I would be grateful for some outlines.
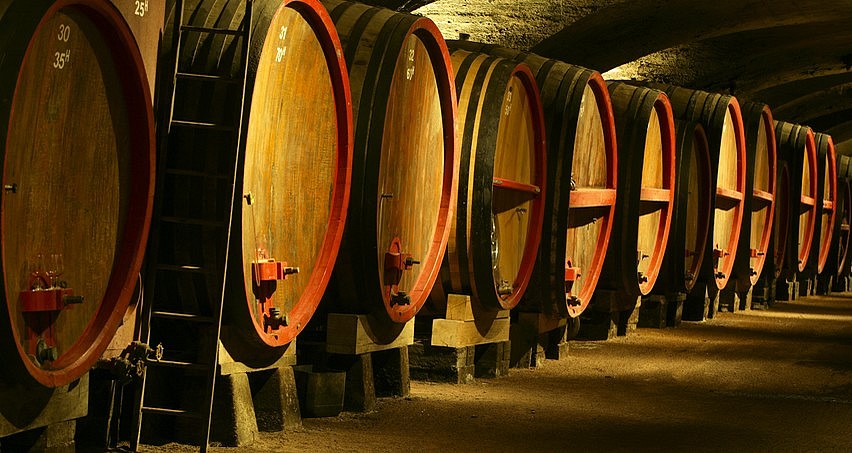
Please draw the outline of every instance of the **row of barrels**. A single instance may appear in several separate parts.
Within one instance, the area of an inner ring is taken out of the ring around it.
[[[615,306],[655,290],[687,292],[698,284],[741,289],[754,284],[762,272],[821,272],[830,254],[845,256],[848,242],[831,249],[832,236],[848,239],[848,225],[834,222],[838,186],[847,205],[851,164],[836,164],[830,138],[796,125],[774,122],[767,105],[740,104],[735,97],[639,82],[605,82],[598,72],[510,49],[462,41],[446,42],[429,19],[339,0],[255,0],[247,56],[234,38],[212,35],[183,38],[180,55],[171,55],[174,3],[150,16],[165,18],[162,24],[131,29],[110,2],[93,0],[16,1],[0,12],[0,46],[8,55],[0,63],[0,112],[4,121],[3,268],[7,316],[1,316],[0,348],[11,361],[5,374],[50,387],[64,385],[86,372],[105,349],[130,303],[144,256],[153,211],[166,218],[176,206],[232,220],[230,244],[216,244],[201,223],[199,235],[159,233],[159,256],[215,265],[229,252],[223,323],[233,332],[237,361],[281,350],[325,313],[367,313],[376,337],[390,342],[415,315],[441,316],[449,293],[470,294],[484,312],[511,309],[536,312],[557,318],[577,318],[601,294],[616,294]],[[242,112],[221,111],[225,101],[244,94],[244,141],[235,163],[228,142],[186,136],[157,148],[153,119],[190,113],[226,116]],[[164,61],[177,61],[178,68],[236,78],[243,56],[248,62],[246,92],[178,90],[172,107]],[[197,28],[237,28],[245,0],[217,1],[187,1],[188,21]],[[273,257],[300,271],[275,285],[258,281],[261,265]],[[191,177],[216,179],[221,187],[198,201],[179,196]],[[172,298],[191,305],[198,288],[161,285],[145,298]],[[154,97],[151,88],[150,30],[164,30]],[[178,194],[154,210],[154,177]],[[173,162],[169,147],[190,149],[192,157]],[[155,160],[169,163],[169,175],[156,173]]]

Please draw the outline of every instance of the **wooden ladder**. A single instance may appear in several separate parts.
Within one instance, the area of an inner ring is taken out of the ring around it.
[[[147,344],[163,344],[163,360],[149,363],[140,380],[136,395],[132,449],[137,452],[143,425],[154,417],[166,417],[185,420],[186,431],[197,433],[200,451],[206,452],[210,436],[212,406],[218,363],[218,351],[236,178],[237,160],[241,157],[246,83],[252,16],[252,0],[245,0],[245,9],[241,24],[236,29],[193,26],[184,23],[184,0],[176,0],[172,47],[174,59],[169,87],[161,91],[171,93],[158,128],[160,146],[154,214],[146,266],[146,293],[152,296],[144,303],[137,330],[138,339]],[[241,48],[239,67],[235,75],[224,75],[197,70],[182,70],[180,60],[182,44],[190,37],[199,40],[203,37],[231,40]],[[225,97],[229,101],[206,109],[223,112],[222,119],[210,121],[206,118],[211,113],[200,107],[176,115],[175,106],[193,102],[202,106],[206,95],[239,91],[239,95]],[[219,143],[225,151],[205,160],[226,160],[223,165],[207,164],[195,169],[193,162],[203,161],[206,148],[197,144]],[[221,202],[199,208],[212,194],[225,194]],[[187,250],[176,252],[183,245]],[[226,194],[230,189],[230,203]]]

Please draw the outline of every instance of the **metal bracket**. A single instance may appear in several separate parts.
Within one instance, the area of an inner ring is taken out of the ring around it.
[[[133,341],[125,348],[119,356],[108,359],[101,359],[96,363],[95,367],[109,371],[113,378],[123,385],[128,383],[135,378],[142,377],[148,364],[152,362],[159,362],[163,356],[163,348],[162,344],[158,344],[155,348],[150,348],[147,344],[137,341]]]

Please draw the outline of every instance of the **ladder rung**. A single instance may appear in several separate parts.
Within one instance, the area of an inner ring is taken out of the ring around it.
[[[200,266],[188,265],[159,264],[158,264],[156,269],[160,270],[178,272],[183,272],[205,274],[212,274],[212,271],[206,268]]]
[[[234,84],[239,84],[242,80],[231,77],[217,75],[181,72],[176,73],[176,78],[183,79],[198,80],[218,82]]]
[[[201,419],[206,417],[199,414],[195,412],[184,410],[164,408],[152,407],[143,406],[141,409],[143,413],[153,414],[168,415],[180,417],[194,418]]]
[[[172,120],[171,123],[172,126],[177,126],[210,130],[227,131],[233,131],[234,127],[230,125],[225,125],[207,122],[201,122],[182,120]]]
[[[151,315],[153,317],[165,319],[181,320],[190,322],[205,323],[212,323],[216,321],[213,317],[193,314],[188,313],[184,313],[160,311],[153,311]]]
[[[164,222],[177,224],[194,225],[209,226],[218,227],[222,227],[226,226],[226,222],[218,220],[212,220],[192,218],[188,217],[168,216],[164,216],[159,219]]]
[[[210,367],[202,364],[189,362],[178,361],[164,360],[154,361],[145,364],[149,367],[154,366],[185,369],[200,371],[207,371]]]
[[[225,180],[229,180],[233,179],[233,175],[227,175],[210,173],[198,171],[177,169],[173,168],[166,169],[166,173],[170,175],[181,176],[218,179]]]
[[[181,31],[185,31],[203,33],[219,34],[236,36],[245,35],[244,31],[241,29],[228,29],[224,28],[204,27],[197,26],[181,25]]]

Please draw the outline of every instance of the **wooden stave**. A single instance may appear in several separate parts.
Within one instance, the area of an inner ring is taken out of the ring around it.
[[[530,282],[541,237],[547,194],[544,117],[538,87],[528,66],[498,57],[488,57],[480,53],[454,49],[451,53],[454,62],[463,59],[459,66],[454,68],[456,79],[456,91],[459,96],[459,128],[462,135],[457,209],[453,223],[453,247],[448,246],[441,269],[441,283],[444,294],[471,294],[475,302],[490,311],[512,309],[522,300]],[[527,239],[522,246],[523,256],[521,267],[513,278],[515,290],[510,297],[504,298],[497,294],[497,283],[491,270],[492,262],[490,242],[481,241],[477,245],[465,232],[483,231],[490,227],[486,218],[492,210],[492,181],[496,135],[499,126],[485,123],[483,117],[488,118],[488,112],[499,111],[506,87],[513,77],[523,81],[529,100],[534,127],[537,159],[534,164],[536,185],[542,190],[532,204]],[[479,98],[464,102],[462,87],[469,82],[471,76],[475,77]],[[439,291],[433,291],[432,303],[438,308],[446,303]],[[459,282],[454,282],[449,276],[451,267],[460,268]],[[468,163],[475,160],[477,165],[471,177]],[[474,122],[461,120],[464,118],[475,118],[480,128],[475,130]],[[477,60],[476,72],[471,71],[471,63]],[[470,150],[474,140],[477,144],[477,150]],[[472,188],[468,183],[468,177],[475,184]]]
[[[789,209],[791,213],[802,212],[801,205],[801,195],[805,189],[803,185],[803,176],[795,169],[804,168],[804,159],[807,158],[811,175],[808,190],[810,194],[815,195],[817,188],[817,178],[813,177],[816,166],[816,152],[813,132],[809,127],[775,120],[775,127],[779,156],[783,155],[790,168],[790,192]],[[786,248],[784,261],[780,275],[789,280],[804,269],[812,246],[813,232],[815,228],[816,204],[811,208],[809,218],[803,228],[800,224],[799,216],[789,218],[787,241],[791,244],[798,244],[796,251],[791,247]],[[803,235],[803,243],[799,244],[799,234]]]
[[[337,128],[332,181],[328,217],[315,217],[311,225],[325,230],[315,261],[309,264],[288,263],[300,267],[300,273],[287,279],[300,278],[309,280],[295,302],[285,302],[293,307],[289,310],[280,302],[276,303],[289,322],[270,335],[263,332],[250,282],[251,264],[242,257],[248,245],[244,241],[244,220],[250,213],[242,196],[235,195],[233,211],[227,210],[229,193],[221,191],[209,197],[214,201],[199,202],[225,219],[231,214],[230,256],[226,272],[225,298],[221,339],[229,354],[236,360],[261,366],[276,360],[305,328],[318,308],[331,277],[331,272],[339,251],[347,214],[352,173],[353,126],[348,78],[336,32],[327,12],[318,0],[253,0],[252,38],[249,50],[243,126],[243,143],[234,163],[230,143],[213,140],[201,144],[206,150],[201,160],[224,161],[213,165],[226,176],[237,175],[234,191],[241,195],[248,183],[245,179],[247,168],[247,142],[251,139],[253,121],[250,112],[255,96],[261,103],[266,98],[277,98],[273,92],[258,96],[254,93],[257,81],[265,75],[261,68],[264,45],[274,39],[278,32],[269,28],[277,13],[285,11],[298,14],[314,33],[324,55],[334,101],[334,122]],[[206,40],[190,33],[179,57],[181,68],[230,77],[240,77],[241,42],[232,37],[210,36]],[[244,0],[230,0],[219,4],[206,0],[198,0],[186,6],[184,21],[197,26],[237,29],[243,20]],[[179,115],[191,115],[216,109],[213,105],[233,105],[234,97],[242,95],[235,85],[223,88],[218,87],[211,93],[203,88],[193,88],[185,98],[198,100],[197,104],[175,105],[175,111],[186,110]],[[224,254],[224,250],[206,243],[201,254],[191,253],[188,257],[212,265]],[[175,4],[171,1],[167,8],[167,22],[164,49],[172,49]],[[157,81],[166,82],[172,69],[167,63],[173,55],[166,53],[161,56],[161,73]],[[288,222],[288,228],[300,229],[306,224],[304,216]],[[194,241],[216,241],[217,234]],[[182,288],[192,294],[202,292],[200,288]],[[277,229],[275,236],[288,236],[286,232]],[[287,281],[276,283],[279,288],[287,286]],[[217,157],[207,157],[211,151],[219,153]],[[271,256],[286,261],[286,256]]]
[[[710,159],[709,148],[703,126],[699,122],[685,121],[676,121],[676,174],[675,203],[672,216],[672,223],[663,263],[660,272],[661,276],[652,290],[653,294],[666,295],[677,293],[689,294],[695,285],[701,265],[709,231],[709,222],[711,207],[711,193],[709,189],[710,169]],[[688,224],[687,209],[695,209],[696,217],[700,220],[696,234],[696,263],[689,270],[684,259],[688,250],[687,228]],[[697,207],[690,207],[687,190],[693,183],[695,187],[704,188],[699,197],[701,201]],[[689,169],[694,157],[700,157],[698,164],[700,181],[691,181]],[[703,149],[694,156],[684,149],[692,149],[696,140],[702,140],[703,144],[696,145]]]
[[[611,205],[598,220],[605,222],[594,246],[598,254],[588,269],[582,269],[585,282],[580,293],[576,294],[580,305],[560,303],[575,295],[566,290],[562,269],[567,261],[565,235],[553,233],[567,230],[571,218],[570,195],[570,178],[562,177],[573,173],[573,160],[562,157],[573,153],[575,136],[584,87],[589,86],[595,92],[604,127],[607,168],[606,188],[617,191],[617,147],[613,114],[606,83],[597,71],[496,45],[465,41],[451,41],[452,47],[475,52],[481,52],[527,64],[532,70],[541,89],[547,135],[547,186],[542,237],[532,279],[535,284],[529,286],[518,309],[525,311],[546,313],[561,317],[578,317],[587,307],[599,280],[611,233],[615,206]]]
[[[13,337],[17,337],[15,323],[5,316],[0,316],[0,331],[11,333],[11,338],[0,341],[0,349],[5,357],[11,358],[18,354],[22,361],[7,360],[2,377],[16,383],[54,388],[71,383],[87,372],[108,347],[130,304],[138,274],[141,267],[150,226],[153,198],[155,156],[154,127],[151,94],[141,55],[131,32],[114,6],[91,0],[58,0],[60,1],[17,2],[0,11],[0,43],[6,55],[0,65],[0,121],[9,125],[21,70],[32,45],[30,41],[49,18],[64,8],[73,8],[75,13],[85,16],[102,35],[112,38],[103,40],[111,52],[124,91],[128,124],[137,126],[130,127],[128,140],[135,149],[131,153],[131,186],[125,225],[106,291],[98,309],[74,344],[53,363],[53,370],[43,370],[32,363]],[[0,131],[0,140],[7,144],[8,130]]]
[[[611,290],[627,295],[623,309],[633,308],[634,298],[648,293],[656,282],[663,259],[669,232],[674,196],[674,155],[675,151],[674,120],[668,98],[664,92],[608,80],[607,84],[613,107],[619,148],[618,187],[612,236],[602,271],[603,275],[619,276],[612,279],[600,279],[598,290]],[[657,231],[657,245],[651,260],[646,282],[640,282],[633,263],[637,255],[630,250],[638,249],[638,240],[636,232],[626,225],[634,219],[631,213],[639,214],[639,192],[633,188],[641,176],[641,166],[636,165],[635,151],[631,152],[631,145],[638,141],[644,146],[644,138],[640,140],[636,135],[644,137],[646,127],[636,127],[636,125],[647,125],[651,113],[650,109],[654,109],[661,114],[660,126],[665,154],[669,156],[669,161],[663,164],[668,177],[663,177],[669,188],[669,206],[661,214],[661,222],[665,225]],[[614,90],[632,90],[631,102],[622,105]],[[628,115],[630,107],[642,109],[633,113],[639,117],[624,117],[633,121],[619,121],[620,115]],[[619,218],[624,216],[630,216],[627,220]],[[634,104],[640,102],[639,107]]]
[[[354,59],[368,48],[357,43],[349,47],[352,32],[361,33],[354,28],[340,29],[345,14],[359,14],[363,25],[377,15],[391,15],[393,32],[403,31],[403,37],[415,36],[426,43],[441,99],[444,157],[440,209],[433,238],[426,258],[420,257],[420,271],[407,309],[395,310],[387,296],[379,289],[382,283],[372,281],[379,268],[378,262],[371,257],[362,260],[356,259],[370,254],[358,253],[362,244],[357,243],[359,237],[371,237],[350,231],[354,224],[361,224],[361,231],[365,231],[364,222],[360,216],[360,212],[374,212],[377,202],[360,194],[372,192],[368,189],[361,191],[365,181],[372,180],[362,171],[353,171],[353,190],[350,217],[334,273],[333,282],[326,294],[327,310],[370,315],[369,319],[380,342],[393,340],[400,331],[403,325],[415,316],[428,298],[440,271],[441,260],[451,231],[451,220],[455,209],[456,188],[458,183],[459,159],[455,134],[456,96],[448,50],[435,24],[430,19],[340,0],[321,0],[331,15],[342,41],[352,86],[361,86],[363,78],[352,73],[359,66],[352,64]],[[356,123],[354,169],[365,167],[367,172],[372,172],[374,181],[378,165],[376,157],[365,155],[366,148],[380,146],[381,137],[374,131],[370,132],[359,126],[358,110],[362,99],[354,93],[361,91],[353,88],[353,110]],[[404,38],[396,42],[380,42],[381,51],[389,55],[398,55]],[[344,266],[359,270],[363,275],[343,271]],[[375,65],[368,74],[372,77],[382,69]],[[376,230],[370,222],[376,222],[368,217],[368,231]],[[392,71],[385,70],[382,77],[390,78]],[[387,38],[387,33],[382,33],[378,41]]]
[[[711,150],[716,150],[722,147],[723,131],[726,115],[731,113],[738,156],[737,189],[742,195],[745,190],[746,169],[743,164],[746,160],[746,144],[741,107],[736,97],[670,85],[650,82],[646,82],[642,85],[666,92],[670,98],[675,117],[679,119],[700,121],[705,128],[710,142]],[[734,217],[731,223],[731,232],[728,242],[722,249],[732,255],[721,268],[714,263],[714,246],[712,240],[707,242],[700,279],[706,282],[713,281],[716,289],[723,289],[730,278],[736,257],[744,213],[744,202],[740,200],[738,207],[734,208]],[[719,152],[711,152],[714,177],[712,181],[713,192],[717,190],[718,169],[720,160]],[[716,230],[716,216],[715,211],[710,224],[710,234]]]
[[[817,200],[821,200],[817,207],[818,221],[819,225],[814,229],[814,243],[808,261],[808,265],[814,275],[822,273],[825,267],[833,235],[836,216],[837,192],[837,175],[835,147],[831,136],[823,133],[814,133],[817,155],[817,173],[818,177],[817,190]],[[825,205],[826,201],[833,204],[829,210]]]
[[[744,290],[755,284],[760,277],[766,262],[772,230],[775,204],[774,199],[777,189],[776,176],[777,154],[773,124],[773,118],[769,106],[761,103],[745,102],[741,105],[746,135],[746,180],[745,193],[753,195],[745,197],[744,212],[750,214],[744,216],[733,274],[734,278],[728,285],[728,289],[737,290]],[[754,193],[756,173],[755,163],[761,124],[765,126],[769,187],[773,200],[769,205],[762,225],[754,225],[754,208],[756,201]],[[752,242],[755,230],[762,239],[758,243]],[[751,253],[752,249],[756,250],[757,258],[753,266]]]

